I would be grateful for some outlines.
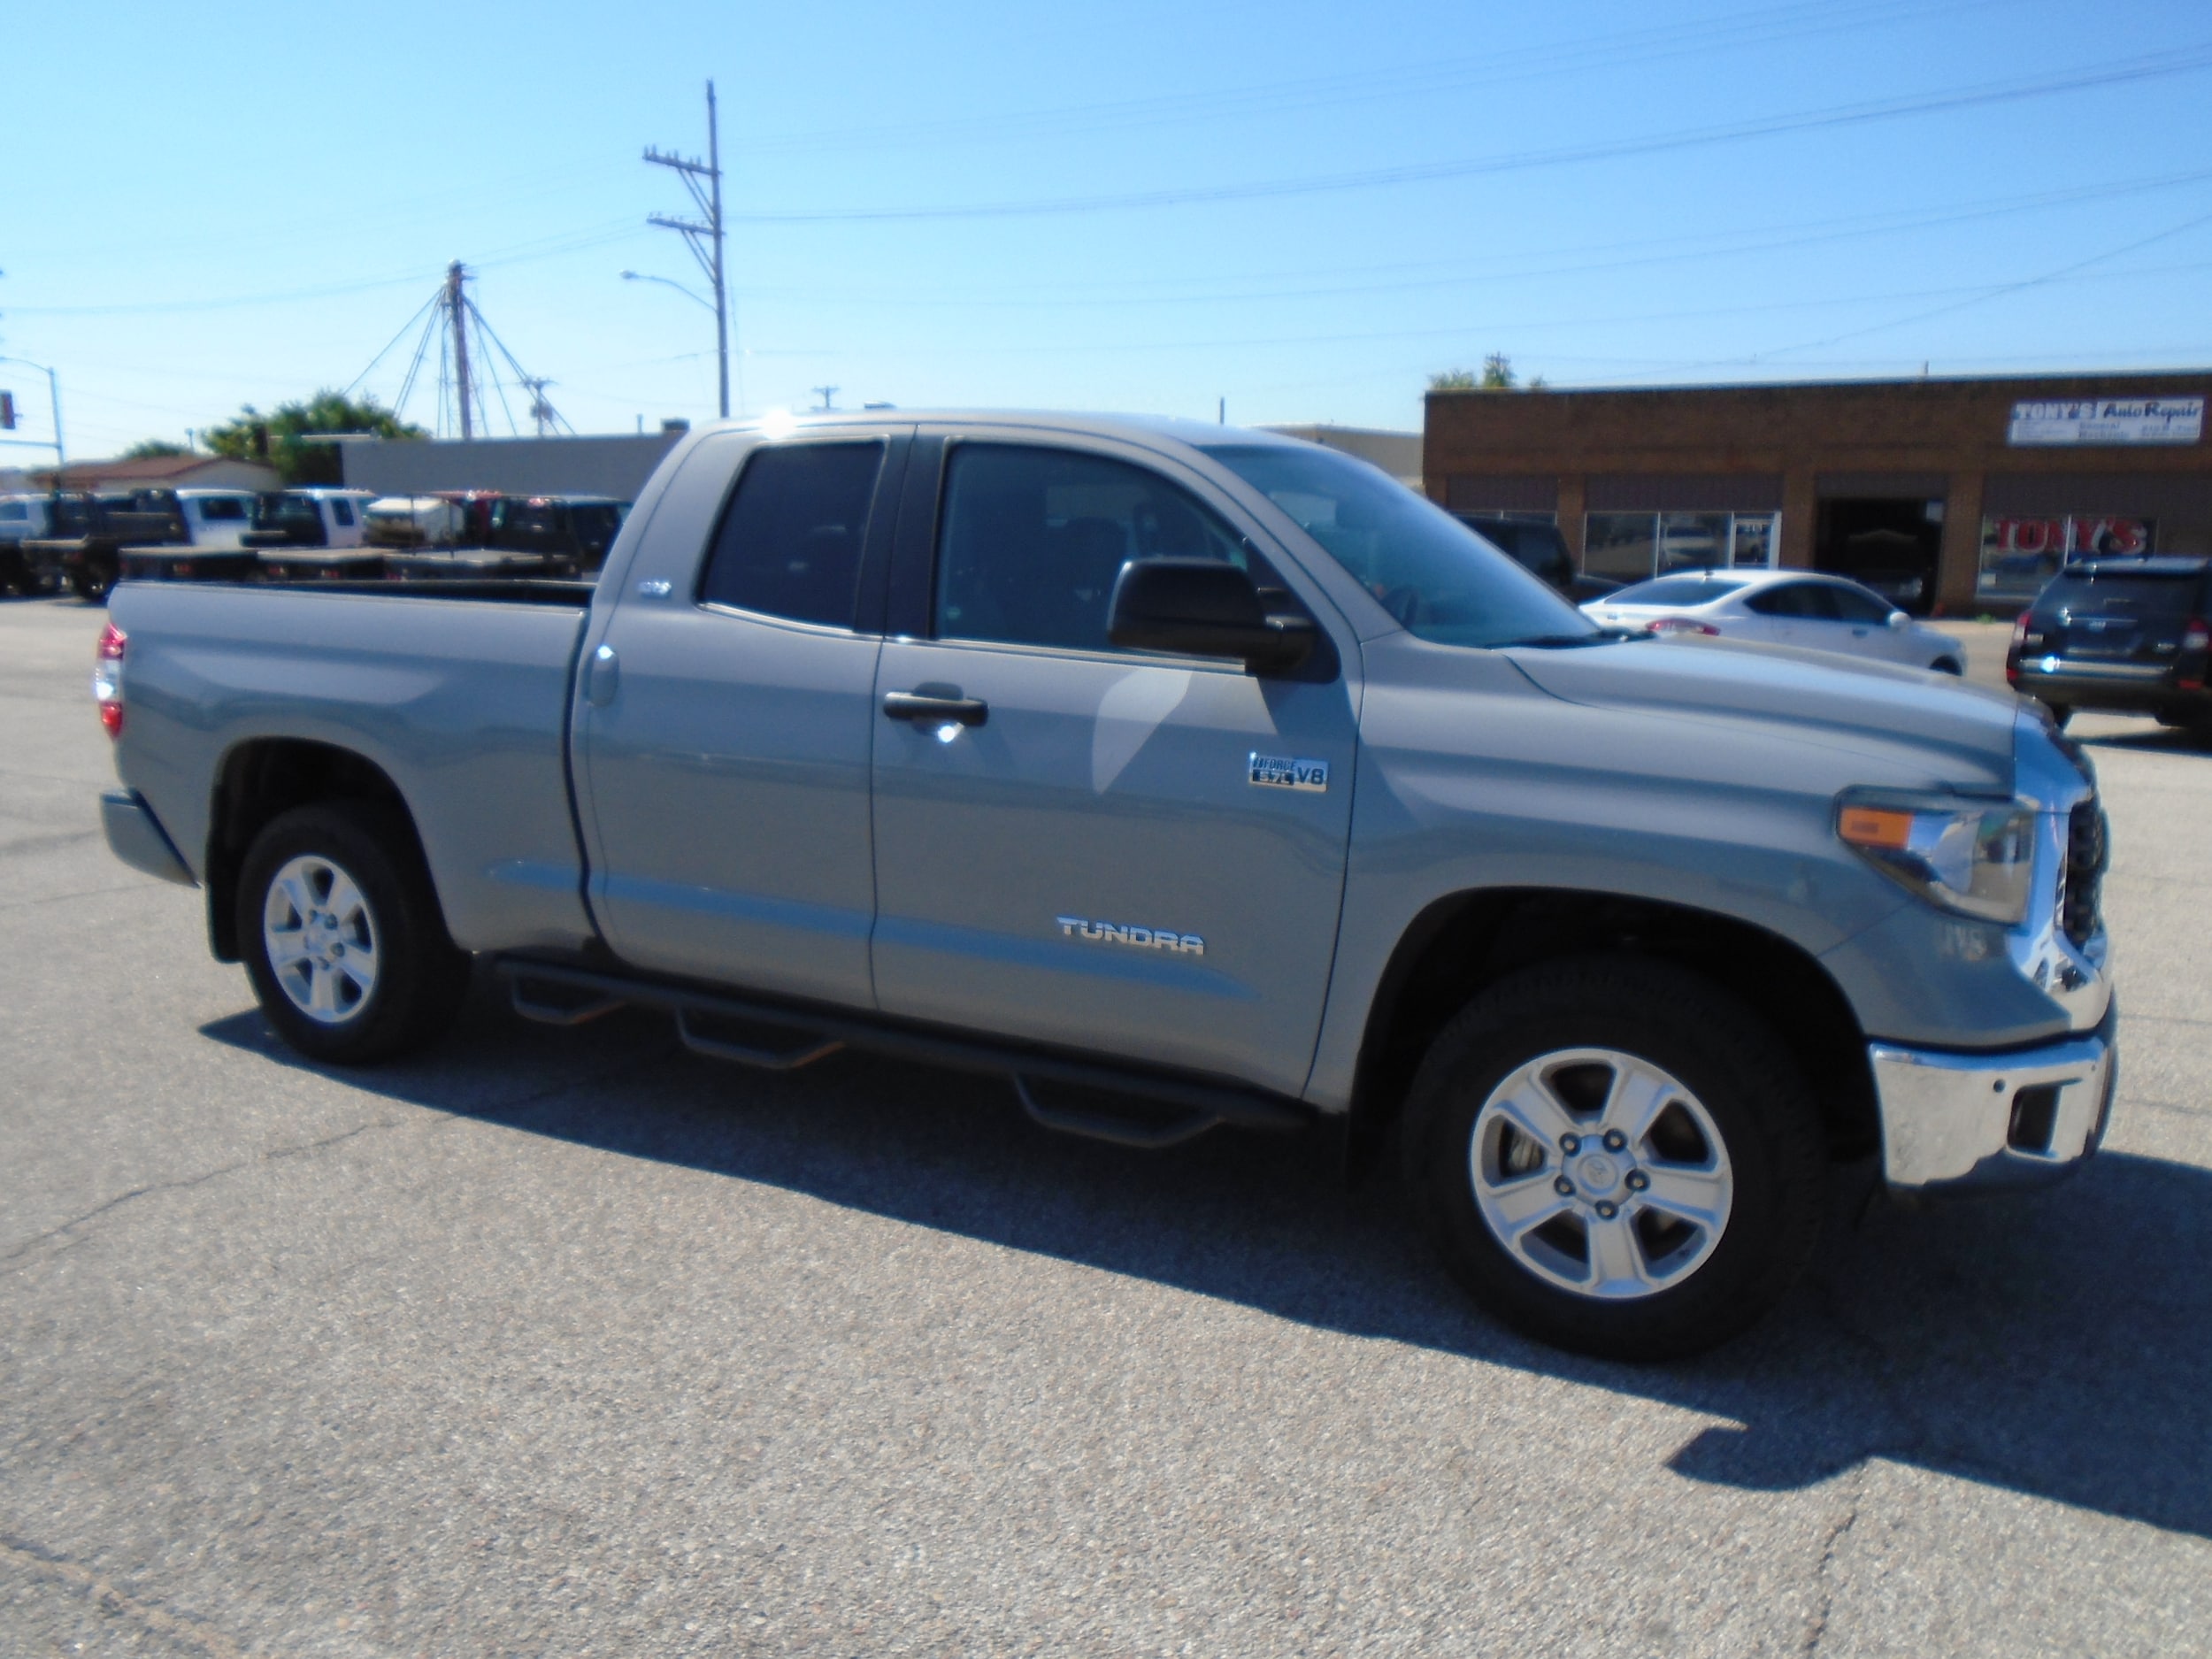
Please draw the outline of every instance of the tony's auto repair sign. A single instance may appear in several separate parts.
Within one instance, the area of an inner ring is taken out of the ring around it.
[[[2012,405],[2007,442],[2012,446],[2165,445],[2197,443],[2203,434],[2204,397],[2195,396],[2018,401]]]

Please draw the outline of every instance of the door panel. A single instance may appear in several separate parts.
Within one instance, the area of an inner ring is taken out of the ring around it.
[[[681,499],[689,472],[712,451],[696,451],[622,580],[633,585],[588,653],[612,652],[611,671],[594,659],[578,718],[594,836],[592,900],[604,937],[625,960],[647,969],[858,1006],[872,1004],[867,945],[874,910],[868,810],[879,635],[830,620],[865,606],[863,575],[887,557],[902,443],[866,436],[885,460],[865,472],[824,454],[837,444],[757,446],[733,437],[749,454],[723,457],[693,485],[706,499]],[[740,461],[746,468],[726,514],[719,503]],[[702,579],[700,544],[711,536],[714,557]]]
[[[880,1005],[889,1012],[1240,1077],[1287,1094],[1303,1087],[1325,990],[1341,892],[1352,780],[1354,724],[1344,685],[1256,680],[1240,672],[955,643],[893,641],[883,649],[880,694],[941,685],[987,705],[984,725],[934,727],[878,717],[875,814],[879,907],[873,962]],[[1250,782],[1252,755],[1326,763],[1326,790],[1298,790]],[[1104,924],[1142,932],[1146,940],[1102,931]]]
[[[885,1012],[1226,1076],[1291,1094],[1304,1087],[1325,994],[1341,896],[1355,760],[1356,712],[1348,676],[1263,680],[1232,664],[1114,651],[1104,641],[1104,593],[1125,557],[1254,557],[1249,527],[1120,455],[1024,473],[1005,451],[964,457],[954,445],[942,512],[948,551],[939,561],[930,626],[987,638],[891,639],[881,657],[875,699],[917,691],[983,705],[979,725],[876,717],[874,813],[878,907],[872,966]],[[918,590],[908,560],[930,563],[927,542],[901,549],[902,585]],[[1308,772],[1254,766],[1253,757],[1321,763]]]

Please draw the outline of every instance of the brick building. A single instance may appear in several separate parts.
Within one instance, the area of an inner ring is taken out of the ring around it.
[[[1693,565],[1775,563],[1837,571],[1870,582],[1910,611],[1963,614],[2016,609],[2065,558],[2099,550],[2212,553],[2212,452],[2203,421],[2212,370],[2055,377],[1717,386],[1627,390],[1437,392],[1427,396],[1422,473],[1430,496],[1452,508],[1556,521],[1585,570],[1623,580]]]

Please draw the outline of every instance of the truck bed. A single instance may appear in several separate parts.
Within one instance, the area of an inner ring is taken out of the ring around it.
[[[219,792],[270,743],[327,744],[365,757],[385,773],[412,809],[452,935],[466,949],[577,948],[590,937],[565,751],[572,671],[591,589],[589,583],[376,583],[222,584],[128,582],[111,596],[110,619],[127,635],[128,728],[118,751],[124,782],[144,795],[196,875],[204,876],[212,811],[208,780]]]

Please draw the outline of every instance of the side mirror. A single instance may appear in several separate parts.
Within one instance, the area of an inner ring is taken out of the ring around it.
[[[1901,610],[1892,610],[1886,619],[1886,626],[1893,630],[1902,630],[1909,626],[1910,617]]]
[[[1137,649],[1241,659],[1252,672],[1288,672],[1304,662],[1315,645],[1315,625],[1305,616],[1269,617],[1258,589],[1245,572],[1225,562],[1206,559],[1161,558],[1128,561],[1121,567],[1110,603],[1108,634],[1112,644]]]

